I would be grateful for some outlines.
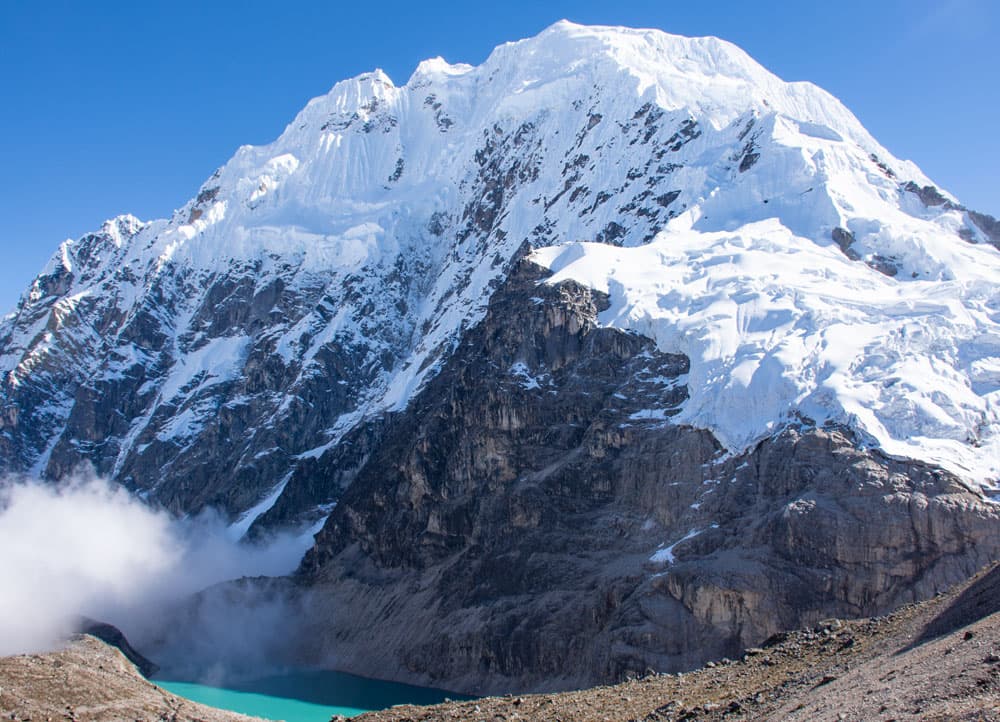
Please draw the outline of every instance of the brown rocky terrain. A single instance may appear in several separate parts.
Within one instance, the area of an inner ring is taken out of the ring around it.
[[[359,716],[357,722],[419,722],[529,720],[561,722],[710,720],[1000,720],[1000,565],[951,591],[924,603],[909,605],[890,615],[854,621],[827,620],[810,629],[775,636],[763,647],[749,649],[739,661],[724,660],[688,674],[651,675],[616,685],[556,694],[497,697],[426,707],[403,706]]]
[[[17,722],[108,722],[126,720],[133,722],[253,722],[255,718],[202,705],[171,694],[144,678],[133,664],[117,649],[90,635],[77,635],[61,650],[45,654],[31,654],[0,658],[0,718]]]

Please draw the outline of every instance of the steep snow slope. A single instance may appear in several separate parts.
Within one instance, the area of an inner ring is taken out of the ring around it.
[[[309,103],[272,145],[241,148],[173,218],[144,224],[127,215],[108,222],[100,232],[64,243],[0,330],[3,413],[0,454],[5,467],[58,477],[83,460],[181,511],[219,504],[234,515],[263,513],[296,469],[336,450],[344,434],[387,410],[402,409],[479,318],[512,257],[527,243],[558,273],[606,289],[614,299],[605,321],[652,335],[663,349],[691,355],[690,399],[679,418],[710,430],[735,451],[797,417],[846,423],[889,451],[939,463],[987,485],[997,478],[1000,376],[1000,262],[994,225],[936,190],[914,165],[892,158],[836,99],[809,83],[784,83],[724,40],[560,22],[533,38],[501,46],[479,67],[425,60],[401,88],[379,70],[342,82]]]
[[[888,453],[937,463],[965,478],[988,484],[1000,476],[1000,384],[998,311],[1000,267],[994,248],[941,243],[935,229],[913,224],[909,245],[897,248],[903,277],[888,277],[849,259],[836,248],[798,236],[776,219],[746,224],[733,231],[698,232],[685,214],[644,247],[624,249],[584,242],[540,249],[533,258],[555,271],[552,284],[570,277],[610,294],[613,305],[601,316],[607,323],[655,338],[661,351],[686,354],[691,360],[690,399],[673,421],[710,429],[731,450],[742,450],[791,420],[848,425]]]

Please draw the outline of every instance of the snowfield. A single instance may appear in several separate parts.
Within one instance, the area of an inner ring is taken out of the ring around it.
[[[617,248],[595,243],[575,243],[536,250],[532,258],[554,272],[551,283],[570,278],[610,294],[612,306],[600,316],[604,323],[653,337],[662,351],[687,354],[692,361],[688,384],[691,397],[674,421],[711,429],[730,450],[743,450],[792,420],[846,424],[888,453],[935,462],[967,479],[988,483],[1000,475],[1000,378],[996,373],[1000,346],[1000,259],[994,248],[959,244],[946,249],[947,279],[894,279],[848,258],[834,246],[799,237],[774,219],[747,224],[736,231],[697,232],[687,216],[679,218],[645,247]],[[912,254],[918,258],[935,244],[929,237]]]

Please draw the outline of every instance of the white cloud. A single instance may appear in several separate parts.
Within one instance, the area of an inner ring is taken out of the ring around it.
[[[293,570],[312,539],[286,536],[260,548],[231,542],[219,517],[208,512],[194,519],[178,520],[159,510],[154,510],[120,488],[100,479],[82,478],[58,486],[25,479],[0,480],[0,614],[0,655],[42,650],[55,647],[72,628],[78,614],[110,622],[124,629],[148,627],[161,611],[183,598],[221,581],[247,576],[286,574]]]

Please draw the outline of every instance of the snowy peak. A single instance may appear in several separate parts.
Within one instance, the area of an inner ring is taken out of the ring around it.
[[[572,278],[608,292],[613,304],[600,320],[654,337],[661,350],[691,357],[690,396],[677,418],[709,430],[735,451],[796,420],[847,425],[885,449],[940,464],[984,483],[999,475],[997,330],[998,225],[967,209],[879,145],[835,98],[809,83],[785,83],[724,40],[559,22],[531,39],[499,46],[479,67],[425,60],[401,88],[378,69],[341,82],[306,106],[271,145],[241,147],[173,217],[144,224],[126,215],[61,248],[0,331],[3,404],[18,411],[1,431],[0,450],[11,466],[56,476],[83,460],[136,486],[152,485],[150,468],[164,472],[154,493],[182,508],[211,501],[189,479],[199,473],[235,514],[259,505],[302,465],[335,453],[343,436],[386,413],[404,409],[478,322],[514,260],[527,248],[560,279]],[[219,461],[202,469],[209,448]],[[108,405],[129,398],[126,411]]]
[[[561,21],[533,38],[498,47],[482,66],[450,65],[439,58],[421,63],[407,85],[397,89],[380,70],[338,83],[328,94],[312,100],[273,145],[245,148],[201,192],[215,203],[204,208],[191,205],[179,215],[192,228],[180,232],[182,245],[224,220],[219,235],[231,236],[231,225],[246,227],[272,223],[268,210],[279,205],[285,218],[291,205],[301,217],[336,217],[357,208],[359,199],[369,208],[397,199],[409,189],[447,205],[462,167],[474,162],[483,134],[530,125],[550,143],[562,145],[558,133],[590,135],[578,149],[608,150],[616,141],[613,124],[633,126],[640,120],[653,135],[667,125],[677,132],[685,122],[691,135],[709,127],[713,135],[742,140],[753,121],[762,121],[747,143],[760,137],[760,129],[777,116],[786,120],[776,144],[792,147],[833,139],[856,147],[857,165],[873,166],[872,155],[894,176],[925,186],[929,181],[909,165],[893,159],[837,100],[809,83],[784,83],[731,44],[714,38],[685,38],[656,31],[581,26]],[[825,214],[823,234],[842,223],[834,209]],[[702,142],[689,147],[716,154]],[[750,145],[743,157],[760,155]],[[637,115],[645,107],[657,108],[653,113]],[[595,129],[590,125],[606,118],[607,124]],[[705,198],[715,190],[703,187]],[[812,175],[814,167],[799,172]]]
[[[718,130],[750,110],[759,113],[780,112],[814,123],[827,125],[859,143],[884,152],[848,110],[833,96],[809,82],[785,83],[735,45],[715,37],[693,38],[669,34],[659,30],[601,26],[584,26],[561,20],[533,38],[500,46],[483,65],[488,77],[506,71],[511,83],[508,92],[522,92],[516,85],[549,82],[575,75],[636,94],[666,110],[690,110],[693,115],[709,121]]]
[[[396,88],[389,76],[380,68],[373,71],[361,74],[353,78],[336,83],[327,95],[322,97],[321,102],[311,101],[307,106],[307,110],[315,104],[322,105],[325,112],[353,112],[370,105],[373,99],[384,100],[388,98]]]
[[[420,62],[407,83],[407,87],[413,88],[442,78],[463,76],[475,70],[474,66],[462,63],[450,64],[440,55]]]

